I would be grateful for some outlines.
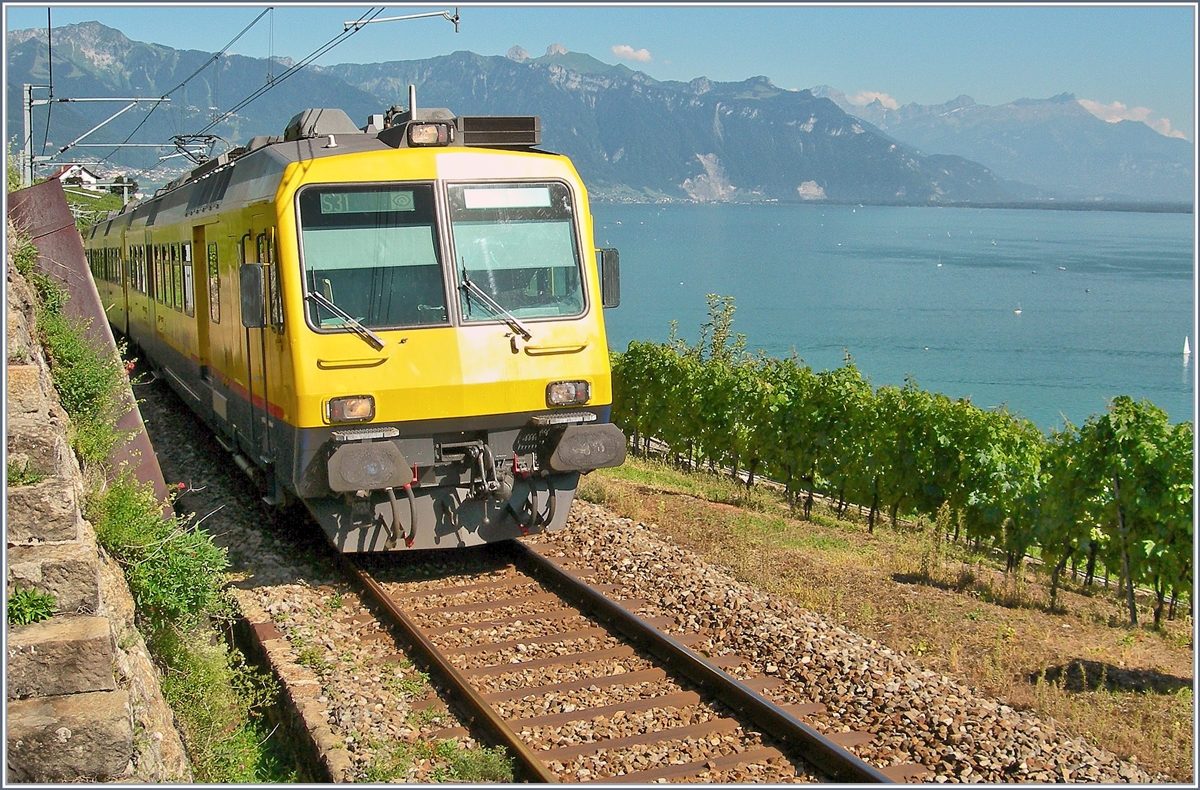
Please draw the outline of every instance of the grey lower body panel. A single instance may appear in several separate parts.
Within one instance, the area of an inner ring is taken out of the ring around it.
[[[372,491],[363,497],[355,493],[332,497],[307,498],[303,500],[337,550],[346,553],[379,552],[475,546],[559,529],[564,526],[578,485],[579,473],[567,473],[514,480],[511,497],[503,501],[492,497],[476,498],[467,487],[443,486],[414,488],[412,504],[402,491],[396,491],[394,501],[382,491]],[[411,536],[412,546],[405,540]],[[412,515],[416,515],[415,530]]]

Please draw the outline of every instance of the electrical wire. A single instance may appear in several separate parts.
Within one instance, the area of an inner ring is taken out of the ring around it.
[[[227,118],[263,95],[306,66],[342,43],[361,29],[363,25],[355,25],[342,31],[270,82],[256,90],[222,115],[213,119],[210,123],[189,137],[198,137],[205,134]],[[359,18],[357,22],[370,21],[379,16],[387,7],[371,8]],[[217,53],[186,80],[163,96],[164,99],[172,92],[179,89],[214,60],[222,53]],[[227,45],[226,49],[239,38],[268,11],[273,9],[268,8]],[[145,122],[149,117],[149,113],[124,142],[128,141]],[[144,176],[160,164],[156,163],[140,171]],[[117,152],[115,149],[100,161],[103,161]],[[157,102],[151,110],[158,107]]]
[[[208,125],[196,132],[193,136],[203,135],[215,127],[220,123],[263,95],[306,66],[314,60],[342,43],[361,29],[359,24],[342,31],[316,50],[278,76],[274,81],[259,88],[223,114],[213,119]],[[386,7],[375,9],[368,10],[363,16],[359,18],[358,22],[369,21],[380,15]]]
[[[47,60],[49,91],[48,99],[53,99],[53,63],[52,40],[51,9],[47,6],[47,33],[48,55]],[[47,104],[47,115],[45,133],[41,153],[44,157],[46,148],[48,144],[48,139],[53,102]]]
[[[126,138],[122,141],[121,145],[127,143],[142,127],[146,123],[161,104],[163,100],[167,99],[171,94],[185,86],[222,55],[231,47],[269,12],[273,10],[273,7],[268,7],[246,26],[218,52],[214,54],[190,75],[177,85],[165,93],[155,102],[142,120]],[[100,159],[105,162],[118,151],[119,146]]]

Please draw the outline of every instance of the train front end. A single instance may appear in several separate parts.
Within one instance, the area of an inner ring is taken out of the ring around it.
[[[393,135],[396,147],[297,162],[286,172],[278,194],[280,274],[282,297],[292,308],[288,342],[296,409],[290,487],[302,499],[341,552],[367,552],[471,546],[563,527],[582,473],[622,463],[626,437],[608,419],[613,396],[602,309],[617,302],[616,252],[595,250],[586,190],[567,158],[517,147],[462,146],[463,123],[403,124]]]

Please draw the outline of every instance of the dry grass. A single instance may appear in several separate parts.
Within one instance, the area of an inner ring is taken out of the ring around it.
[[[676,542],[764,590],[791,598],[802,606],[905,653],[917,664],[959,679],[1020,709],[1031,709],[1063,730],[1182,782],[1193,782],[1193,642],[1190,616],[1166,623],[1162,632],[1126,626],[1126,614],[1113,589],[1084,589],[1069,582],[1059,593],[1060,614],[1047,613],[1048,589],[1045,577],[1031,568],[1007,575],[993,560],[932,540],[932,531],[895,530],[877,523],[873,536],[863,522],[837,520],[815,508],[811,522],[793,518],[780,496],[758,488],[750,495],[727,479],[705,474],[684,475],[660,464],[631,458],[625,467],[587,476],[580,495],[605,504],[622,516],[656,525]]]

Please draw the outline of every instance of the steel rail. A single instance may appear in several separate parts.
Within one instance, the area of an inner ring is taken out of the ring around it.
[[[633,642],[664,662],[670,669],[681,674],[779,740],[796,748],[800,756],[830,777],[842,782],[859,783],[895,783],[892,779],[800,721],[631,612],[519,541],[509,541],[513,558],[532,570],[534,575],[564,593],[574,603],[581,604]]]
[[[474,722],[480,725],[501,745],[508,749],[524,770],[525,775],[536,782],[556,783],[560,780],[541,762],[531,750],[472,686],[459,670],[452,665],[428,638],[420,627],[393,602],[383,586],[353,559],[343,554],[341,558],[349,573],[356,578],[402,630],[412,646],[430,666],[452,684],[453,691],[466,706]]]

